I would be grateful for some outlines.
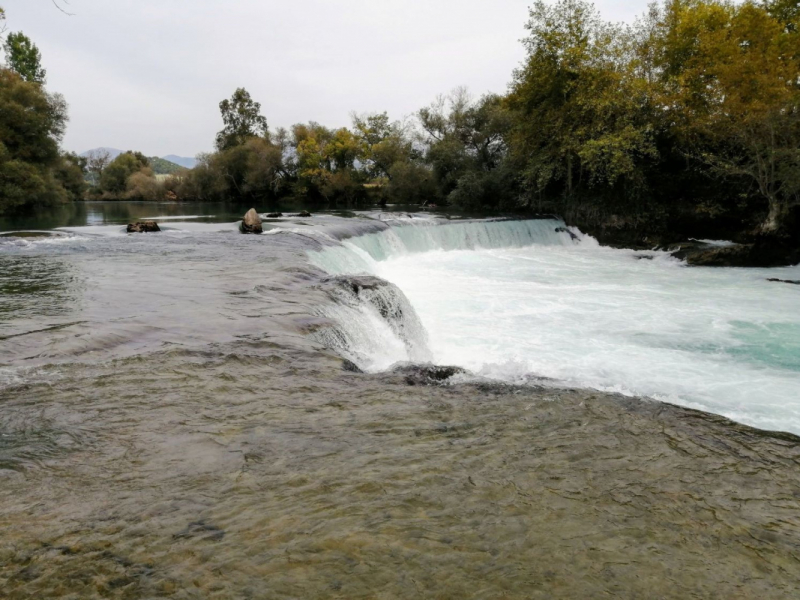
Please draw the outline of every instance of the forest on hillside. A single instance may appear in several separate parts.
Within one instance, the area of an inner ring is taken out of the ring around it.
[[[289,198],[328,208],[361,207],[375,204],[448,205],[474,213],[554,213],[591,231],[614,231],[632,240],[658,233],[730,238],[745,235],[798,236],[800,199],[800,7],[792,0],[732,2],[720,0],[670,0],[654,5],[631,25],[605,22],[590,2],[564,0],[554,3],[537,2],[530,8],[525,61],[513,72],[507,94],[473,97],[464,89],[454,90],[405,120],[393,120],[387,113],[354,114],[350,127],[331,128],[313,121],[271,130],[258,102],[242,87],[220,104],[223,127],[214,141],[216,151],[200,156],[198,166],[157,180],[147,157],[130,151],[101,166],[58,150],[67,120],[65,99],[48,91],[38,49],[22,34],[5,35],[6,63],[0,77],[0,210],[40,210],[49,204],[84,198],[197,201],[244,201],[267,207]]]

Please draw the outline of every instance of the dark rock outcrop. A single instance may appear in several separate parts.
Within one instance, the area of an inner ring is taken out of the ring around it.
[[[138,221],[134,223],[128,224],[126,229],[127,233],[137,233],[156,232],[160,232],[161,230],[157,223],[154,221]]]
[[[581,239],[571,231],[565,227],[557,227],[555,230],[556,233],[565,233],[569,234],[572,240],[575,241]]]
[[[800,285],[800,280],[787,280],[776,278],[768,278],[767,281],[772,282],[784,283],[789,284],[796,285]]]
[[[362,374],[365,372],[353,362],[347,359],[342,359],[342,369],[349,372]]]
[[[304,210],[297,214],[299,215],[296,216],[301,217],[312,217],[312,214],[309,212]]]
[[[283,217],[283,213],[279,212],[275,212],[277,213],[269,213],[265,216],[268,218],[278,218]]]
[[[673,256],[686,260],[687,264],[694,266],[751,267],[769,267],[788,266],[800,263],[800,247],[793,244],[788,240],[780,238],[763,237],[757,239],[752,243],[720,247],[697,243],[682,244],[678,250],[673,252]]]
[[[392,372],[398,374],[405,376],[405,380],[408,385],[441,385],[454,375],[466,373],[465,369],[453,366],[440,366],[429,364],[403,364],[395,367]]]
[[[259,234],[263,232],[261,219],[255,209],[251,208],[244,216],[240,228],[241,232],[247,234]]]

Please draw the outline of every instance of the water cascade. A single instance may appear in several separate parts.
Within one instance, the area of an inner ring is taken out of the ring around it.
[[[559,384],[650,397],[719,414],[766,429],[800,430],[800,346],[797,341],[800,324],[798,286],[770,282],[768,279],[800,280],[800,267],[765,269],[690,268],[665,252],[623,250],[599,247],[595,240],[554,220],[446,222],[413,219],[397,222],[385,230],[355,237],[308,252],[310,262],[332,275],[365,274],[391,282],[406,296],[426,331],[433,363],[460,366],[482,377],[516,383],[547,378]],[[348,319],[326,312],[349,333],[347,356],[356,356],[355,362],[373,371],[410,358],[401,336],[384,323],[382,333],[377,333],[377,310],[371,309],[373,317],[358,323],[351,311]]]

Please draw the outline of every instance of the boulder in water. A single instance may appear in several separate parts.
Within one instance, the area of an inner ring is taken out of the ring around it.
[[[467,372],[465,369],[453,366],[439,366],[431,364],[410,364],[406,363],[395,367],[392,372],[405,376],[405,380],[408,385],[442,385],[450,378],[457,374],[463,374]]]
[[[557,227],[555,230],[556,233],[566,233],[570,235],[571,240],[575,241],[579,241],[580,238],[567,228],[565,227]]]
[[[309,212],[304,210],[297,214],[298,217],[312,217],[312,214]]]
[[[127,233],[137,233],[156,232],[160,232],[161,230],[157,223],[151,220],[149,221],[137,221],[137,222],[128,224],[126,229]]]
[[[772,282],[783,283],[795,285],[800,285],[800,280],[788,280],[776,278],[768,278],[767,281]]]
[[[265,216],[268,218],[278,218],[283,217],[283,213],[279,212],[274,212],[276,213],[269,213]]]
[[[260,217],[253,207],[244,215],[240,228],[241,232],[247,234],[258,234],[262,233],[262,222]]]

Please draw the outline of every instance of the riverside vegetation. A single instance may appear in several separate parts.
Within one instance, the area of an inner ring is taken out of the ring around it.
[[[157,181],[149,160],[137,151],[124,154],[107,164],[88,165],[83,159],[57,151],[66,121],[66,105],[59,95],[46,92],[37,48],[19,33],[7,36],[8,67],[0,75],[2,99],[0,169],[3,173],[0,210],[33,208],[87,196],[149,200],[240,201],[270,205],[291,197],[319,207],[359,207],[375,203],[451,205],[465,212],[556,213],[608,243],[648,246],[695,237],[775,244],[791,250],[800,246],[800,7],[791,0],[735,3],[717,0],[670,0],[654,5],[632,25],[603,22],[590,2],[562,0],[552,5],[537,1],[530,9],[525,61],[514,72],[507,94],[471,98],[464,88],[440,98],[405,122],[394,121],[385,113],[353,116],[352,127],[330,128],[314,122],[271,131],[258,103],[242,87],[220,105],[224,127],[216,137],[214,152],[200,155],[198,167]],[[91,189],[86,190],[79,172],[93,169]]]

